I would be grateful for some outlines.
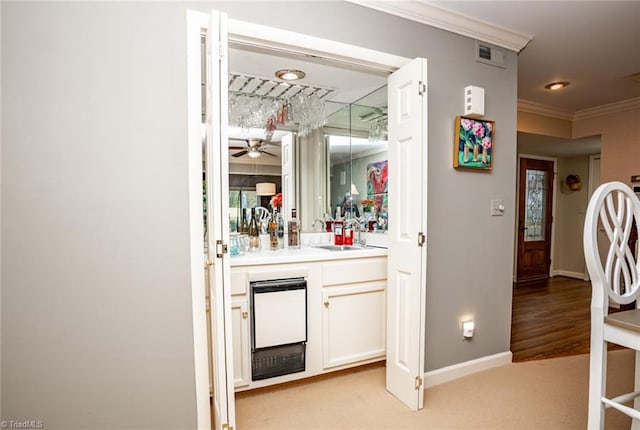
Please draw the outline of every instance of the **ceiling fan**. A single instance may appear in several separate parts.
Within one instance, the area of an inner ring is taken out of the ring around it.
[[[247,155],[251,158],[257,158],[264,154],[274,157],[278,156],[263,149],[262,148],[272,143],[268,141],[269,140],[254,138],[244,140],[247,144],[244,146],[230,146],[228,149],[241,150],[231,155],[236,158],[242,156]]]

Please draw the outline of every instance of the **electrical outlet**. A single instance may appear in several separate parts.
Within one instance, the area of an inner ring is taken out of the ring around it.
[[[494,199],[492,200],[491,201],[491,216],[500,216],[504,215],[505,208],[504,203],[504,201],[500,199]]]

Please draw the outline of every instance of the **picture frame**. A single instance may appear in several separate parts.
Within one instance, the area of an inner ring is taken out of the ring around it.
[[[475,170],[492,170],[493,164],[495,141],[495,121],[474,118],[462,116],[457,116],[455,122],[454,142],[453,167]]]

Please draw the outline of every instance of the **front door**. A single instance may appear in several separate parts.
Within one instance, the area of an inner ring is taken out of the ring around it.
[[[551,236],[552,214],[554,167],[554,161],[524,158],[520,158],[519,187],[517,279],[518,282],[532,280],[549,278],[551,259]]]

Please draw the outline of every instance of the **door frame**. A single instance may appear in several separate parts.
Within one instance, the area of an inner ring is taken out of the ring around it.
[[[229,18],[227,22],[228,41],[255,47],[272,49],[278,51],[306,55],[312,55],[357,66],[391,73],[411,61],[412,59],[353,45],[281,29]],[[203,387],[207,387],[210,376],[208,362],[208,345],[205,310],[206,306],[203,284],[198,281],[203,278],[202,271],[204,260],[200,249],[200,256],[194,254],[196,248],[202,241],[197,226],[202,224],[202,214],[192,208],[190,212],[191,264],[191,286],[192,292],[194,335],[194,351],[196,386],[197,428],[210,428],[209,412],[201,410],[202,405],[209,405],[209,390]],[[203,12],[187,10],[187,31],[197,26],[199,32],[201,27],[199,23],[209,19],[211,15]],[[188,151],[190,155],[201,150],[201,138],[199,133],[195,134],[195,126],[189,121]],[[189,180],[190,195],[201,195],[201,181]],[[201,166],[194,162],[189,162],[189,178],[195,178],[194,169],[201,176]],[[189,74],[188,81],[193,78]],[[196,108],[189,103],[190,108]]]
[[[588,191],[588,198],[590,199],[593,194],[595,190],[600,184],[600,171],[598,171],[598,183],[594,182],[595,174],[594,176],[595,168],[595,160],[601,160],[601,153],[597,154],[591,154],[589,157],[589,168]],[[586,281],[590,281],[590,277],[588,269],[585,264],[584,275],[583,279]]]
[[[555,222],[556,216],[556,204],[558,184],[557,165],[557,158],[545,156],[525,154],[518,154],[517,172],[516,179],[516,202],[519,202],[520,194],[520,175],[521,159],[523,158],[549,161],[553,162],[553,173],[554,175],[552,183],[553,190],[552,203],[552,218]],[[519,207],[519,203],[516,206],[516,213],[514,225],[515,240],[514,245],[513,278],[513,282],[517,282],[517,269],[519,245],[518,240],[518,233]],[[555,231],[555,227],[556,223],[552,221],[550,243],[550,257],[549,276],[554,277],[553,269],[554,257]]]

